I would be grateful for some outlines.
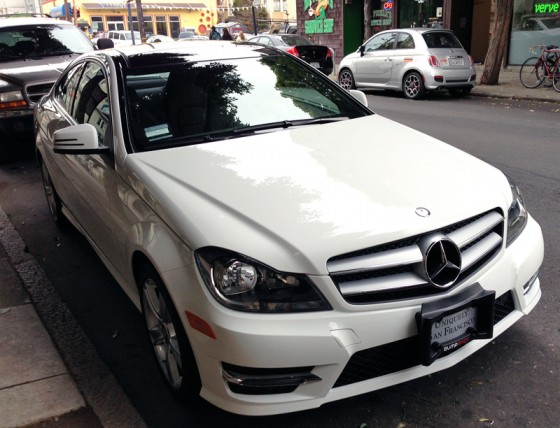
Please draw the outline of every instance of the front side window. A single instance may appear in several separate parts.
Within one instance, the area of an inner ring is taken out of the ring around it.
[[[86,65],[77,89],[76,98],[74,105],[73,116],[78,124],[88,123],[92,125],[96,128],[100,144],[103,146],[109,146],[109,141],[106,141],[106,136],[110,120],[110,110],[107,83],[104,73],[100,66],[95,63],[91,62]]]
[[[375,36],[371,39],[365,44],[365,52],[371,52],[381,50],[386,50],[393,49],[394,44],[396,35],[393,33],[386,33]]]
[[[74,105],[74,101],[80,76],[83,69],[83,63],[71,68],[60,81],[56,89],[56,98],[63,106],[70,116],[72,114]]]
[[[129,125],[137,150],[152,150],[170,146],[198,144],[210,141],[229,139],[248,134],[275,131],[311,123],[343,120],[367,114],[347,93],[328,80],[311,72],[297,61],[290,57],[281,55],[261,58],[250,58],[227,61],[201,62],[194,64],[171,64],[156,71],[151,69],[144,74],[140,71],[126,76],[129,119]],[[158,64],[158,58],[154,57],[154,64]],[[274,108],[262,108],[266,105]]]

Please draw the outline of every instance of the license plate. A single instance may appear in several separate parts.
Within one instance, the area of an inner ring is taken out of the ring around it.
[[[456,58],[450,57],[449,56],[448,61],[450,66],[463,66],[464,64],[464,59],[461,57]]]
[[[444,317],[439,321],[432,323],[431,336],[432,345],[436,343],[441,344],[444,353],[459,348],[470,341],[468,337],[470,332],[476,330],[476,321],[477,309],[472,307],[468,307]]]
[[[480,339],[487,339],[493,337],[493,326],[495,293],[483,290],[477,283],[457,295],[447,297],[422,305],[421,311],[416,314],[419,337],[419,357],[422,364],[430,365],[437,359],[454,352],[473,340]]]
[[[316,68],[319,68],[320,67],[320,63],[318,62],[310,62],[310,65]]]

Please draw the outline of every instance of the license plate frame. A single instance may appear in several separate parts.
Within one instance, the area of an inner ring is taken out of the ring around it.
[[[455,57],[452,56],[448,57],[448,64],[451,66],[464,66],[465,64],[464,58],[460,56],[459,57]]]
[[[312,61],[311,63],[310,61],[310,65],[315,68],[317,69],[320,68],[320,62],[316,61]]]
[[[422,305],[421,310],[416,315],[419,337],[419,346],[420,362],[426,366],[431,365],[435,360],[458,350],[473,340],[482,339],[488,339],[493,337],[493,327],[495,292],[482,289],[478,283],[458,295],[452,296]],[[447,326],[450,331],[444,331]],[[444,334],[440,334],[443,330]]]

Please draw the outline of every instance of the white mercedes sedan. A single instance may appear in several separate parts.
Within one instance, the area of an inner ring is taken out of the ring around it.
[[[36,149],[50,214],[59,225],[71,224],[80,230],[143,316],[156,359],[166,384],[177,397],[197,400],[198,395],[224,410],[244,415],[266,415],[297,411],[393,385],[451,367],[491,342],[535,307],[541,295],[538,271],[543,259],[542,230],[527,211],[518,187],[496,168],[442,142],[372,113],[362,92],[345,90],[302,60],[276,49],[248,43],[196,41],[186,44],[154,44],[99,50],[79,57],[64,72],[35,110]]]

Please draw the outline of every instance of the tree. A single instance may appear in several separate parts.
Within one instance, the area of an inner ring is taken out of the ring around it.
[[[250,29],[253,29],[253,21],[252,10],[253,0],[233,0],[233,9],[232,13],[235,21],[245,25]],[[266,27],[269,27],[266,23],[269,19],[268,13],[266,9],[261,7],[255,7],[255,13],[257,22],[259,27],[257,30],[257,32],[268,30],[268,28],[261,28],[264,22]]]
[[[496,0],[496,12],[493,30],[489,42],[489,47],[485,58],[483,71],[480,84],[488,85],[497,85],[498,83],[500,70],[505,54],[508,41],[510,23],[513,11],[513,0]]]
[[[371,25],[371,21],[373,14],[373,1],[364,1],[364,29],[363,40],[361,41],[365,41],[369,39],[373,34],[373,29]]]

